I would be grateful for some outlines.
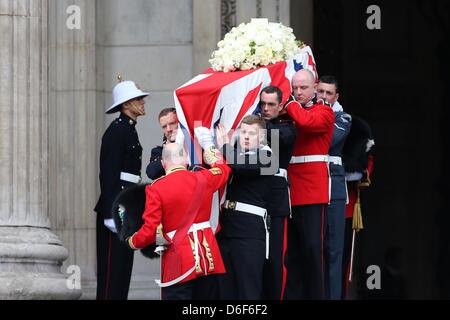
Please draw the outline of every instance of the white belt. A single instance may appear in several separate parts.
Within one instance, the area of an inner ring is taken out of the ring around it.
[[[121,180],[133,183],[140,183],[141,181],[141,177],[137,175],[135,175],[125,172],[121,172],[120,175],[120,180]]]
[[[194,242],[194,253],[195,263],[193,267],[179,277],[170,281],[162,283],[159,279],[154,281],[161,287],[168,287],[178,283],[189,276],[195,269],[200,260],[198,250],[199,242],[198,237],[196,231],[205,229],[211,227],[210,222],[206,221],[207,222],[196,223],[192,224],[192,225],[189,229],[188,233],[193,232]],[[175,230],[168,233],[167,232],[167,236],[172,240],[177,230]]]
[[[209,221],[204,221],[206,222],[196,223],[195,223],[189,228],[188,233],[193,232],[197,232],[195,231],[202,230],[208,228],[212,227],[211,226]],[[177,230],[176,230],[166,233],[168,237],[172,240]]]
[[[233,210],[237,211],[240,211],[248,213],[257,215],[262,217],[265,218],[266,214],[266,209],[261,207],[256,206],[240,202],[226,200],[224,204],[224,208]]]
[[[327,155],[309,155],[307,156],[292,156],[290,160],[290,164],[308,163],[311,162],[328,162],[329,156]]]
[[[267,221],[266,223],[267,214],[267,210],[264,208],[244,203],[234,201],[226,200],[224,204],[224,208],[237,211],[245,212],[251,214],[257,215],[263,218],[264,225],[266,233],[266,259],[270,258],[269,257],[269,231],[267,227]]]
[[[286,181],[288,177],[287,170],[282,168],[279,168],[279,172],[275,174],[275,176],[280,177],[282,177],[286,179]]]
[[[339,165],[342,166],[342,158],[338,156],[329,156],[329,162],[335,164],[335,165]]]

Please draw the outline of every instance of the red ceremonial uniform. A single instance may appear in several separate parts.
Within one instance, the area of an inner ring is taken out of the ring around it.
[[[209,224],[212,198],[214,192],[226,183],[231,171],[227,164],[216,164],[212,169],[193,172],[182,168],[175,169],[146,188],[146,203],[143,215],[144,224],[138,232],[133,235],[128,243],[137,249],[145,247],[150,244],[155,242],[157,228],[162,223],[164,236],[169,243],[162,257],[162,283],[166,283],[183,276],[188,275],[176,283],[182,283],[200,276],[216,273],[224,273],[225,269],[217,242]],[[194,202],[199,203],[199,209],[195,210],[188,226],[183,226],[183,221],[186,221],[186,215]],[[174,231],[191,227],[188,234],[174,244]],[[200,181],[204,182],[204,192],[198,195]],[[196,254],[199,259],[196,265]],[[197,226],[199,230],[192,231]]]
[[[294,147],[293,153],[292,157],[318,155],[327,155],[329,150],[334,128],[334,114],[332,108],[323,104],[319,102],[306,109],[301,106],[298,102],[294,101],[290,103],[286,106],[286,110],[295,122],[297,130],[297,136]],[[323,162],[311,162],[290,164],[288,167],[288,173],[291,183],[290,188],[291,200],[292,206],[314,204],[329,203],[330,192],[329,187],[329,182],[328,163]]]

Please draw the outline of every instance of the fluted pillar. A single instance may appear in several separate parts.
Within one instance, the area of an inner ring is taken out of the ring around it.
[[[68,253],[56,235],[51,231],[48,216],[48,193],[49,187],[48,148],[47,65],[47,0],[0,0],[0,163],[0,299],[61,299],[78,298],[82,292],[75,286],[69,285],[65,276],[60,270],[63,261],[68,257]]]

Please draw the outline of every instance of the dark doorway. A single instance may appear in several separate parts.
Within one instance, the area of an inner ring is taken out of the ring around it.
[[[403,281],[405,290],[393,297],[413,299],[450,298],[450,214],[447,203],[446,185],[449,180],[449,142],[447,129],[450,125],[449,107],[446,103],[446,96],[450,91],[450,5],[448,1],[394,1],[338,0],[332,1],[314,0],[314,52],[318,68],[319,75],[332,74],[340,80],[341,94],[340,102],[348,113],[360,116],[371,125],[375,138],[375,169],[371,188],[362,194],[362,205],[365,228],[357,235],[355,274],[356,278],[351,285],[354,299],[393,298],[387,291],[389,278],[381,279],[381,290],[367,290],[366,283],[368,265],[379,265],[382,270],[393,263],[398,277]],[[366,11],[369,5],[377,5],[381,10],[381,30],[368,30],[366,23],[370,15]]]

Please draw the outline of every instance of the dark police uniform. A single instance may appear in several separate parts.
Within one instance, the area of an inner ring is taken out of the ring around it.
[[[161,162],[162,157],[162,153],[163,147],[161,146],[157,146],[151,150],[151,155],[149,164],[147,165],[146,172],[147,175],[150,179],[155,180],[165,175],[165,172]]]
[[[291,158],[296,137],[296,129],[293,121],[286,113],[276,118],[266,121],[267,135],[268,143],[279,162],[279,172],[273,177],[272,188],[272,201],[268,212],[270,213],[269,246],[269,257],[264,266],[264,280],[263,299],[279,300],[282,299],[285,285],[286,275],[286,269],[284,265],[284,260],[287,244],[287,220],[290,213],[290,209],[289,188],[287,176],[287,168]]]
[[[117,195],[127,187],[139,182],[140,177],[142,150],[136,129],[136,122],[121,112],[120,117],[113,121],[103,135],[100,156],[100,180],[101,194],[95,209],[97,213],[97,299],[127,299],[133,263],[134,252],[119,240],[117,236],[104,225],[104,219],[112,219],[112,205]]]
[[[223,154],[232,170],[232,175],[227,186],[227,194],[223,212],[220,218],[221,229],[217,235],[220,249],[227,273],[218,276],[220,299],[235,299],[254,300],[262,298],[263,280],[263,271],[265,259],[268,254],[266,242],[268,238],[266,221],[267,209],[272,198],[272,191],[271,187],[273,175],[262,175],[265,168],[269,171],[271,153],[268,147],[261,148],[254,152],[243,153],[227,144],[223,148]]]
[[[336,300],[341,298],[342,259],[344,242],[345,220],[345,210],[347,198],[347,191],[345,177],[345,171],[342,161],[342,152],[346,138],[351,128],[351,116],[344,112],[340,111],[335,113],[335,119],[334,129],[329,154],[329,165],[331,177],[331,198],[330,203],[326,209],[326,216],[327,218],[325,239],[326,265],[325,288],[326,286],[326,298]]]

